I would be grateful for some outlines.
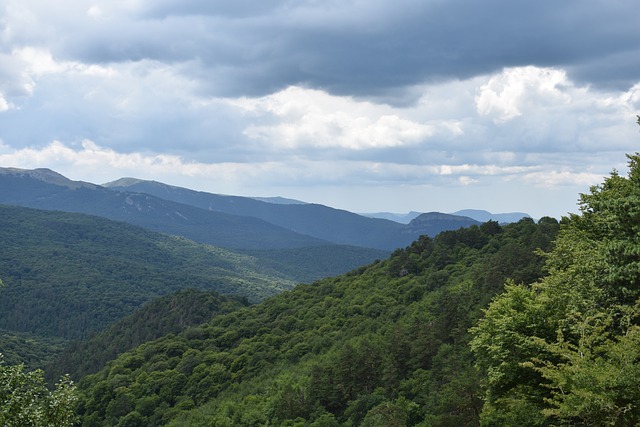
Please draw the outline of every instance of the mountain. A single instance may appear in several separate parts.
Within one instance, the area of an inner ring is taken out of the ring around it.
[[[368,217],[374,218],[385,219],[403,224],[407,224],[422,213],[419,212],[412,211],[406,214],[385,212],[371,213],[362,213],[361,215]]]
[[[226,248],[249,250],[302,248],[335,244],[390,251],[407,245],[422,235],[434,236],[442,230],[473,224],[468,218],[457,221],[453,218],[413,221],[406,225],[387,220],[367,217],[317,204],[270,203],[246,197],[228,196],[196,191],[155,182],[126,178],[102,186],[68,179],[48,169],[25,170],[6,168],[0,170],[0,203],[44,209],[86,213],[141,226],[154,231],[183,236],[196,241]]]
[[[234,249],[288,249],[333,244],[353,246],[389,251],[407,245],[421,235],[434,236],[441,228],[431,229],[426,222],[421,228],[415,224],[410,227],[388,220],[369,218],[346,211],[315,204],[288,204],[270,203],[246,197],[227,196],[195,191],[151,181],[143,181],[131,178],[122,179],[102,186],[68,179],[48,169],[26,170],[3,168],[0,173],[0,203],[54,210],[87,213],[139,225],[152,230],[174,235],[180,235],[199,242]]]
[[[213,211],[236,215],[255,217],[295,232],[338,244],[389,250],[406,246],[422,235],[434,236],[444,229],[452,229],[445,226],[445,221],[436,220],[430,221],[419,221],[407,226],[385,219],[371,218],[346,211],[312,203],[282,204],[267,203],[253,198],[206,193],[169,185],[154,181],[148,181],[131,178],[125,178],[103,185],[113,190],[132,191],[148,194],[161,198]],[[452,216],[449,223],[455,228],[476,223],[467,218],[457,223]]]
[[[296,283],[283,274],[266,266],[256,258],[174,237],[152,232],[139,227],[98,217],[79,214],[0,205],[0,276],[5,286],[0,289],[0,329],[70,339],[83,337],[130,313],[136,308],[153,298],[186,288],[213,290],[226,294],[243,295],[253,301],[258,301],[292,287]]]
[[[461,228],[468,227],[472,225],[479,225],[482,223],[468,217],[434,212],[421,214],[409,222],[406,228],[414,233],[420,232],[420,230],[429,229],[435,234],[439,234],[443,231],[454,230]]]
[[[254,217],[243,217],[210,210],[206,210],[141,193],[112,191],[104,187],[93,184],[70,180],[48,169],[25,170],[0,168],[0,203],[43,209],[92,214],[141,226],[151,230],[173,235],[180,235],[199,242],[229,248],[257,249],[302,247],[328,244],[328,242],[283,228]]]
[[[486,222],[491,220],[496,221],[502,224],[516,222],[523,218],[531,217],[526,213],[519,212],[505,213],[499,213],[497,214],[491,213],[485,210],[481,210],[465,209],[453,213],[453,215],[465,216],[476,220],[482,222]]]
[[[252,199],[269,203],[278,204],[306,204],[306,202],[301,201],[293,199],[291,199],[280,197],[252,197]]]
[[[451,213],[451,215],[467,217],[480,222],[486,222],[492,220],[504,224],[516,222],[525,217],[530,217],[528,214],[520,212],[504,213],[500,213],[496,214],[483,210],[466,209]],[[408,224],[412,220],[422,214],[414,211],[405,214],[384,212],[376,213],[366,213],[362,215],[374,218],[386,219],[404,224]]]
[[[440,233],[436,238],[423,237],[386,259],[341,276],[299,286],[255,305],[213,317],[208,323],[145,343],[112,360],[99,372],[79,380],[81,425],[167,425],[172,427],[202,425],[351,425],[355,426],[478,425],[478,414],[482,404],[482,382],[470,356],[468,330],[482,315],[482,310],[502,288],[507,277],[519,283],[531,283],[542,276],[543,260],[535,249],[549,250],[560,225],[548,217],[537,224],[528,219],[501,227],[496,222]]]
[[[0,177],[5,178],[21,178],[26,181],[30,179],[47,184],[55,185],[65,187],[71,189],[86,188],[90,188],[94,189],[98,187],[97,185],[79,181],[73,181],[56,172],[49,169],[41,168],[32,170],[28,170],[15,168],[0,168]],[[6,187],[3,192],[9,197],[12,197],[18,200],[25,198],[29,201],[33,196],[22,190],[27,190],[27,188],[17,187],[19,188]],[[45,190],[43,196],[49,193]]]
[[[350,212],[316,204],[276,204],[245,197],[222,195],[196,191],[152,181],[146,181],[128,178],[103,185],[113,190],[133,191],[147,194],[211,211],[260,219],[295,232],[338,244],[391,250],[409,243],[418,236],[403,236],[401,225],[389,221],[367,218]]]

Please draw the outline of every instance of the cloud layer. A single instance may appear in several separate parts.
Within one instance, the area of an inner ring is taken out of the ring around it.
[[[600,181],[614,167],[624,170],[624,153],[636,151],[639,136],[634,116],[640,112],[640,32],[635,1],[597,2],[552,2],[372,0],[324,1],[245,0],[232,2],[195,0],[62,2],[48,4],[34,0],[6,0],[0,7],[0,166],[49,167],[76,179],[101,182],[127,175],[160,180],[214,192],[297,197],[355,210],[454,210],[458,208],[529,210],[535,215],[560,215],[574,209],[577,193]]]

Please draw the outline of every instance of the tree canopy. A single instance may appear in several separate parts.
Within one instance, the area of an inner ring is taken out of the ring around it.
[[[546,257],[548,275],[532,285],[512,284],[489,305],[484,317],[472,330],[473,338],[471,346],[488,387],[482,417],[483,425],[513,425],[524,420],[529,425],[634,425],[640,422],[640,277],[640,155],[629,155],[629,173],[625,178],[615,170],[599,185],[591,187],[590,192],[580,196],[580,215],[574,214],[564,220],[554,248]]]
[[[481,404],[481,385],[470,356],[468,332],[492,297],[502,291],[506,277],[529,284],[542,277],[543,260],[533,252],[537,249],[549,250],[558,228],[558,221],[545,217],[537,223],[530,219],[503,226],[495,222],[442,233],[434,238],[423,236],[407,248],[396,250],[389,259],[364,266],[348,274],[296,287],[261,303],[212,318],[210,322],[144,344],[118,356],[97,373],[80,379],[79,413],[84,426],[153,425],[190,426],[196,425],[237,426],[260,425],[362,425],[366,426],[425,425],[476,425]]]
[[[7,427],[65,427],[73,425],[75,421],[75,406],[77,399],[74,383],[66,376],[62,377],[56,385],[55,390],[51,391],[46,388],[42,369],[28,372],[22,364],[10,366],[4,364],[0,353],[0,425]]]

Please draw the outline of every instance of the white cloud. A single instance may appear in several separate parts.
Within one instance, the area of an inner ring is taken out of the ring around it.
[[[6,111],[10,108],[9,104],[1,93],[0,94],[0,112]]]
[[[488,165],[412,165],[389,162],[355,161],[331,161],[304,159],[280,162],[274,161],[244,163],[236,162],[209,163],[188,161],[179,156],[163,154],[123,153],[101,146],[90,140],[85,140],[77,145],[68,145],[56,140],[41,148],[30,147],[17,150],[5,145],[0,145],[0,164],[24,168],[50,167],[62,172],[70,171],[73,176],[93,176],[95,180],[107,173],[113,179],[120,176],[135,176],[150,177],[167,175],[188,177],[215,181],[219,180],[231,183],[249,185],[253,182],[269,182],[275,185],[296,182],[300,185],[314,185],[345,182],[357,179],[366,182],[426,183],[438,176],[450,176],[449,181],[437,181],[449,185],[468,185],[476,182],[478,176],[515,176],[537,168]]]
[[[139,152],[127,153],[120,153],[112,149],[100,146],[89,140],[84,140],[77,146],[70,146],[56,140],[41,148],[30,147],[17,150],[5,145],[0,146],[0,164],[23,168],[52,168],[68,176],[99,183],[108,180],[123,176],[136,176],[150,179],[160,176],[183,176],[201,179],[222,180],[249,180],[261,174],[275,170],[277,166],[268,162],[263,164],[219,163],[210,164],[186,161],[179,156],[162,154],[147,154]]]
[[[87,15],[95,19],[98,19],[105,15],[102,9],[99,5],[98,5],[93,4],[87,11]]]
[[[240,108],[254,115],[257,123],[247,127],[245,133],[249,138],[261,140],[277,146],[288,148],[316,147],[323,148],[342,148],[352,150],[359,150],[413,146],[438,134],[457,136],[463,133],[460,123],[454,120],[444,121],[420,121],[408,118],[405,110],[381,104],[332,95],[321,91],[292,86],[287,89],[265,97],[249,99],[230,100],[229,104]]]
[[[458,179],[459,183],[464,186],[470,185],[474,184],[478,182],[478,180],[467,176],[460,176]]]
[[[603,182],[604,174],[573,171],[566,171],[546,170],[523,174],[521,178],[525,183],[544,188],[553,188],[561,186],[579,186],[584,188],[585,193],[590,186]]]
[[[407,195],[427,187],[450,188],[451,198],[463,191],[518,183],[523,193],[532,188],[585,188],[599,181],[626,153],[636,149],[638,137],[634,122],[640,96],[640,83],[626,91],[598,91],[573,83],[562,70],[531,67],[513,68],[464,80],[426,84],[414,87],[418,102],[398,107],[366,99],[336,95],[296,85],[263,97],[220,98],[201,93],[199,83],[185,75],[187,65],[148,60],[97,65],[57,59],[46,48],[17,48],[9,56],[20,72],[11,71],[18,81],[32,84],[30,94],[14,107],[15,98],[4,94],[0,85],[0,136],[5,144],[0,151],[0,166],[49,167],[73,178],[100,183],[129,175],[214,192],[272,195],[281,194],[280,189],[400,186]],[[513,197],[497,191],[500,197]]]
[[[567,104],[571,102],[571,96],[561,87],[568,85],[566,73],[561,70],[529,66],[505,69],[502,73],[492,76],[487,83],[481,86],[475,99],[477,110],[480,115],[493,117],[497,122],[504,122],[522,115],[523,106],[531,105],[537,108]]]

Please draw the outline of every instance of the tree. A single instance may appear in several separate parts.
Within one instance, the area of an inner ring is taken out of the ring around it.
[[[77,398],[74,384],[67,375],[56,384],[55,390],[51,391],[46,388],[42,369],[26,373],[24,365],[7,366],[0,360],[0,425],[8,427],[64,427],[73,425],[75,418],[74,410]]]
[[[554,248],[547,256],[548,275],[531,286],[512,284],[488,306],[484,317],[472,330],[471,346],[488,387],[481,419],[484,425],[509,425],[524,422],[529,425],[634,425],[640,421],[640,315],[640,272],[640,155],[629,155],[629,174],[624,178],[615,171],[600,185],[592,187],[590,193],[580,196],[580,214],[565,218]]]

